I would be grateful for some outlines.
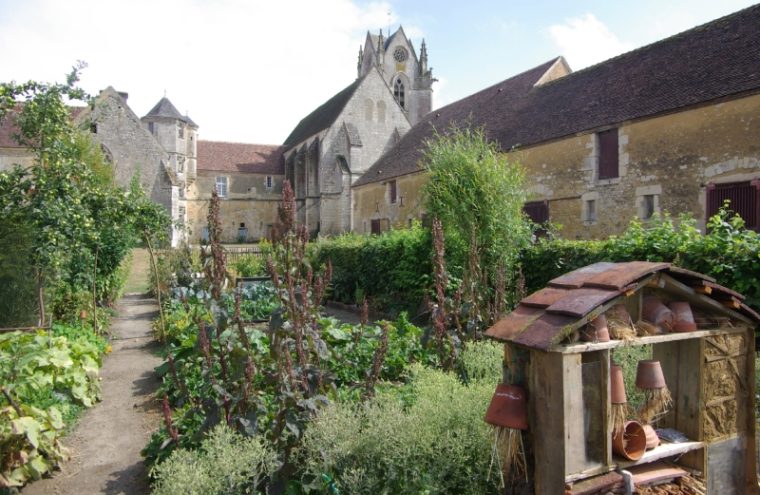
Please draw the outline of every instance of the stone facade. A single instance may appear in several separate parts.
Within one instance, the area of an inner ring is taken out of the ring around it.
[[[355,230],[366,231],[365,225],[391,225],[401,223],[410,212],[399,213],[400,206],[383,200],[393,180],[406,196],[405,203],[419,205],[419,190],[403,185],[412,181],[419,186],[426,180],[419,163],[427,139],[454,126],[477,126],[512,159],[526,166],[529,201],[525,209],[534,219],[558,224],[562,236],[569,238],[601,238],[624,231],[634,217],[647,222],[656,213],[691,214],[704,229],[707,217],[716,212],[724,199],[730,199],[732,209],[741,214],[749,227],[760,231],[760,73],[756,70],[760,49],[760,4],[585,69],[573,73],[561,57],[538,66],[434,111],[411,129],[354,184]]]
[[[625,123],[617,127],[618,140],[619,178],[603,179],[598,178],[599,142],[597,133],[589,133],[527,148],[511,154],[526,167],[531,200],[547,201],[549,220],[561,226],[560,233],[567,238],[600,238],[622,232],[633,218],[648,220],[653,212],[690,213],[697,219],[700,227],[704,229],[707,209],[706,192],[710,183],[719,184],[745,182],[760,178],[760,149],[757,138],[760,134],[760,95],[756,94],[734,100],[724,101],[654,118]],[[590,212],[589,201],[595,202]]]
[[[371,184],[354,190],[354,222],[351,230],[358,233],[372,233],[374,227],[383,231],[389,228],[403,228],[411,225],[412,220],[421,218],[424,211],[422,207],[420,191],[427,179],[427,174],[420,172],[400,176],[390,180]]]

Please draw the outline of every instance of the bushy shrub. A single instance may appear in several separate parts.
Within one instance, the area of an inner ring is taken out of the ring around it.
[[[678,266],[714,277],[720,284],[738,291],[746,296],[746,303],[760,309],[760,286],[757,282],[760,277],[760,235],[745,228],[742,220],[724,209],[707,221],[707,231],[704,235],[698,230],[693,219],[683,216],[676,222],[670,216],[656,217],[646,225],[635,219],[623,234],[599,241],[542,240],[522,253],[522,264],[528,293],[543,288],[549,280],[569,271],[600,261],[620,262],[638,260],[671,262]]]
[[[244,277],[262,276],[266,275],[266,265],[265,258],[259,255],[251,254],[241,256],[231,265],[239,277]]]
[[[432,271],[432,254],[430,232],[418,224],[408,229],[394,230],[372,236],[345,234],[331,239],[321,239],[314,244],[311,251],[312,266],[325,265],[328,260],[332,260],[333,270],[331,298],[340,302],[361,304],[365,295],[376,310],[397,311],[407,310],[414,315],[428,287]]]
[[[416,494],[426,493],[498,494],[498,473],[489,473],[491,443],[489,435],[490,428],[482,419],[493,390],[493,384],[480,381],[465,385],[453,374],[416,365],[411,368],[410,390],[383,393],[365,405],[335,403],[320,411],[306,432],[301,452],[304,472],[304,489],[313,493],[335,493],[335,489],[347,494],[373,493]],[[402,401],[399,396],[411,395]]]
[[[459,363],[463,380],[467,383],[475,381],[489,383],[495,386],[502,381],[503,375],[502,369],[503,363],[504,349],[503,345],[495,343],[491,341],[474,341],[467,344],[467,347],[460,353]]]
[[[261,482],[275,471],[278,465],[277,455],[269,444],[260,437],[245,437],[224,425],[219,425],[210,433],[197,450],[176,450],[164,463],[154,466],[152,474],[155,478],[152,495],[236,495],[265,493],[260,488]]]

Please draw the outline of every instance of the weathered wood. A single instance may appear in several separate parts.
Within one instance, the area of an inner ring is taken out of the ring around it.
[[[555,495],[561,492],[564,486],[565,470],[565,446],[564,417],[563,355],[533,350],[530,354],[529,377],[529,425],[533,440],[535,464],[535,494],[540,495]]]
[[[658,460],[683,454],[700,449],[705,448],[705,443],[696,441],[691,442],[675,443],[664,442],[657,447],[648,451],[638,461],[626,461],[622,460],[617,463],[617,467],[624,469],[637,465],[646,464]]]
[[[742,456],[747,457],[745,451],[753,449],[747,449],[742,438],[734,437],[735,438],[709,444],[707,448],[708,455],[707,490],[708,494],[733,495],[743,495],[747,493],[756,493],[757,485],[754,490],[749,489],[739,481],[745,479],[746,475],[747,463],[737,462]],[[754,471],[754,465],[751,470]]]
[[[601,355],[602,371],[602,383],[601,385],[603,393],[602,410],[602,417],[605,433],[603,436],[603,463],[607,466],[612,465],[612,449],[610,429],[611,423],[611,404],[610,381],[610,366],[611,354],[609,350],[603,350]]]
[[[663,289],[686,299],[687,302],[695,304],[704,308],[713,310],[739,320],[753,327],[757,324],[746,316],[727,307],[720,302],[701,294],[699,294],[692,288],[684,284],[665,274],[659,274],[659,278]]]
[[[568,475],[588,469],[587,460],[588,455],[584,424],[585,412],[583,397],[582,360],[582,354],[566,354],[562,356],[564,391],[564,410],[563,427],[565,439],[565,457],[563,478]]]
[[[747,400],[744,401],[743,408],[746,414],[745,419],[744,449],[745,463],[746,493],[758,493],[757,455],[756,442],[756,429],[755,402],[756,394],[755,371],[756,362],[755,357],[755,346],[753,345],[755,334],[752,328],[746,330],[745,343],[746,341],[745,377],[747,380]]]
[[[550,349],[552,352],[571,353],[579,353],[600,350],[611,349],[622,346],[629,345],[648,345],[669,342],[703,338],[711,336],[742,333],[746,331],[746,327],[741,326],[739,327],[704,330],[699,330],[692,332],[688,332],[670,333],[650,336],[638,337],[631,341],[612,340],[608,342],[592,343],[577,343],[569,345],[564,345],[556,346]]]

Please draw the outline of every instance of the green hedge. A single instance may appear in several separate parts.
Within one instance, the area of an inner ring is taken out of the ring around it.
[[[635,220],[622,235],[599,241],[541,240],[521,255],[527,293],[543,288],[549,280],[569,271],[600,261],[620,262],[638,260],[671,262],[678,266],[714,277],[720,284],[735,290],[746,296],[746,303],[755,308],[760,308],[760,246],[760,234],[745,229],[742,220],[723,211],[708,221],[707,233],[703,235],[695,226],[695,221],[682,216],[677,222],[667,216],[653,219],[647,226]]]
[[[432,275],[430,232],[418,224],[409,229],[388,231],[380,235],[372,236],[346,234],[330,239],[322,239],[313,245],[310,258],[316,267],[332,260],[333,270],[331,299],[346,303],[361,303],[365,295],[374,308],[394,312],[408,309],[413,315],[423,298]]]

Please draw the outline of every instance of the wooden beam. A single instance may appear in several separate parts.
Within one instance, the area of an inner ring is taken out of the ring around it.
[[[718,301],[704,295],[698,293],[692,288],[684,284],[665,274],[660,274],[660,279],[663,289],[685,298],[688,302],[693,303],[699,306],[713,310],[739,320],[754,328],[757,323],[745,316],[725,306]]]

